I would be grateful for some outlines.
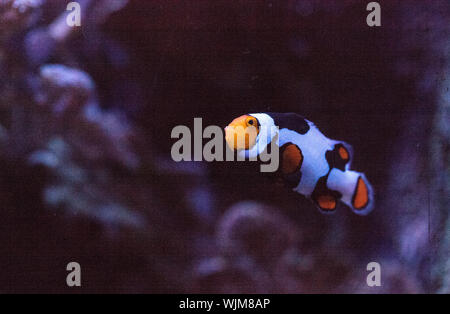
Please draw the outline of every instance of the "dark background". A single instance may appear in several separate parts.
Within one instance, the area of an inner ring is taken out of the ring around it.
[[[19,11],[13,0],[1,4],[0,57],[0,292],[126,292],[173,293],[199,292],[268,293],[388,293],[449,292],[449,146],[449,73],[450,5],[449,1],[381,1],[381,28],[366,25],[366,1],[220,1],[113,1],[79,1],[83,9],[81,25],[60,38],[53,35],[68,28],[58,17],[65,16],[66,1],[31,1]],[[265,111],[299,113],[315,123],[325,135],[351,143],[355,150],[353,168],[366,173],[376,192],[376,207],[368,217],[356,216],[342,204],[335,215],[323,215],[303,196],[273,184],[250,166],[227,162],[173,162],[170,156],[172,128],[179,124],[192,126],[194,117],[203,117],[203,124],[224,126],[240,114]],[[66,287],[66,264],[74,260],[82,265],[82,288]],[[370,288],[366,286],[366,265],[373,261],[381,263],[382,287]]]

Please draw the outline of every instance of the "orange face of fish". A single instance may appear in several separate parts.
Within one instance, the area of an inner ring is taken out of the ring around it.
[[[225,129],[225,138],[228,145],[232,150],[240,150],[244,149],[247,150],[251,148],[255,145],[257,136],[259,132],[259,128],[258,121],[256,118],[249,115],[242,115],[231,122]]]

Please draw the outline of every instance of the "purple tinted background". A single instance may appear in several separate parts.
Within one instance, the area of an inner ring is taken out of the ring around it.
[[[444,243],[448,192],[444,174],[448,166],[448,134],[438,121],[446,121],[445,90],[448,65],[450,8],[447,1],[382,1],[382,27],[373,28],[366,26],[366,1],[133,1],[122,9],[106,16],[102,24],[98,18],[113,5],[105,1],[85,1],[90,10],[83,16],[82,27],[62,43],[53,44],[44,36],[31,35],[55,20],[64,10],[64,3],[46,0],[37,20],[2,40],[4,74],[0,96],[11,90],[13,101],[2,105],[2,123],[8,127],[14,103],[23,103],[31,121],[40,116],[39,97],[44,97],[49,110],[44,119],[50,124],[64,122],[43,137],[27,139],[41,131],[45,127],[18,119],[23,131],[14,133],[12,121],[9,141],[21,149],[7,148],[1,158],[2,209],[0,291],[13,292],[241,292],[306,293],[311,292],[382,293],[446,292],[449,276],[445,266],[449,247]],[[235,163],[171,162],[171,128],[181,124],[191,126],[195,117],[203,117],[203,124],[224,126],[233,118],[246,112],[297,112],[315,123],[326,135],[352,143],[355,153],[353,168],[365,172],[375,188],[377,208],[367,218],[354,215],[343,205],[331,216],[322,215],[306,198],[273,184],[251,166]],[[96,87],[86,96],[71,86],[67,90],[40,74],[42,64],[63,64],[88,73]],[[65,286],[65,265],[72,260],[82,264],[83,289],[71,290]],[[383,287],[366,287],[366,265],[373,260],[382,264]],[[63,158],[48,146],[54,136],[60,136],[70,151]],[[51,167],[48,155],[31,164],[29,157],[43,151],[58,155],[59,166]],[[96,108],[92,115],[110,128],[101,133],[82,108]],[[59,93],[74,97],[58,116],[57,110]],[[38,38],[36,47],[29,38]]]

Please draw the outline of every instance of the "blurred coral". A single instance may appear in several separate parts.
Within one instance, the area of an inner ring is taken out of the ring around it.
[[[0,3],[0,19],[2,22],[2,27],[0,30],[0,39],[3,40],[14,33],[26,28],[35,23],[40,14],[39,8],[40,8],[44,0],[5,0]]]

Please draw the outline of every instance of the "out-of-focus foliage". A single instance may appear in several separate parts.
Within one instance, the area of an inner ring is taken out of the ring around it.
[[[284,293],[324,292],[371,293],[406,292],[450,292],[449,144],[450,5],[447,0],[427,3],[399,1],[382,2],[382,28],[368,28],[364,1],[165,1],[82,0],[82,27],[69,28],[65,23],[65,2],[56,0],[0,0],[0,219],[0,291],[28,291],[65,292],[65,265],[74,260],[82,264],[84,292],[261,292]],[[309,117],[330,137],[348,141],[356,148],[354,166],[367,174],[376,189],[377,205],[370,217],[358,217],[342,205],[335,215],[324,216],[302,196],[272,184],[252,167],[238,163],[174,162],[170,159],[171,129],[178,124],[190,125],[195,117],[203,117],[203,124],[224,125],[238,114],[263,111],[294,111]],[[382,266],[382,287],[371,288],[366,285],[366,265],[374,260]]]

